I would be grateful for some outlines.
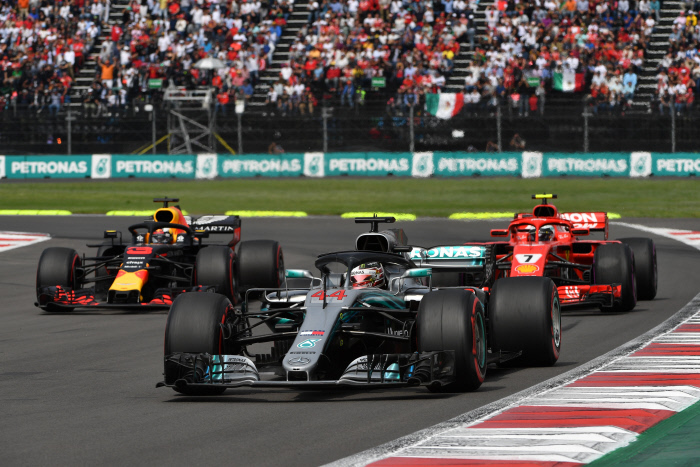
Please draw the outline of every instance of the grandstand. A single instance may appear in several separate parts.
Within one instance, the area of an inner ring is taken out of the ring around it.
[[[386,127],[398,132],[410,107],[423,119],[427,93],[464,93],[463,119],[494,115],[497,104],[508,119],[529,115],[552,120],[546,125],[564,125],[557,115],[579,116],[584,109],[595,115],[644,115],[672,109],[684,113],[692,107],[696,79],[700,77],[700,66],[680,63],[697,56],[696,42],[700,35],[695,14],[681,13],[689,6],[679,0],[665,0],[656,13],[651,0],[494,1],[490,0],[273,0],[268,3],[252,0],[200,2],[193,0],[78,0],[69,4],[4,0],[1,12],[0,42],[3,48],[2,108],[17,113],[56,119],[68,109],[87,117],[117,116],[120,120],[109,124],[115,132],[152,102],[162,118],[164,89],[213,90],[212,99],[204,100],[219,117],[220,132],[233,131],[229,123],[235,102],[246,101],[246,119],[272,116],[292,128],[297,124],[284,118],[305,115],[319,118],[318,106],[337,109],[335,113],[323,113],[335,119],[358,118],[357,122],[343,124],[360,133],[365,130],[361,118],[373,118],[370,130],[377,137]],[[568,130],[550,128],[541,134],[550,139]],[[204,58],[215,59],[210,70],[196,66]],[[440,128],[440,122],[421,121],[420,125]]]

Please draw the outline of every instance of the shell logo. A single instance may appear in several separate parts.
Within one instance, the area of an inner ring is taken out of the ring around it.
[[[516,271],[522,274],[531,274],[536,272],[539,271],[539,267],[537,265],[529,264],[521,264],[515,268],[515,272]]]

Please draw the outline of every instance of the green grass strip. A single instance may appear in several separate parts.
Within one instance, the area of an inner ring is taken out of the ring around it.
[[[111,216],[130,216],[149,217],[153,216],[156,210],[111,210],[106,213],[106,215]],[[184,216],[189,214],[186,210],[180,210]]]
[[[0,209],[0,215],[71,215],[73,212],[66,210],[46,210],[24,209]]]
[[[611,452],[588,465],[596,467],[621,466],[632,466],[653,467],[665,465],[695,466],[700,464],[700,449],[697,444],[700,437],[700,401],[693,405],[661,422],[640,434],[636,440],[627,446]]]
[[[472,220],[495,219],[500,219],[513,218],[515,212],[462,212],[458,213],[454,213],[449,215],[449,219],[460,220]]]
[[[377,217],[394,217],[398,221],[416,221],[416,215],[408,213],[377,212],[347,212],[341,214],[341,217],[346,219],[358,217],[372,217],[376,214]]]
[[[664,179],[571,178],[534,179],[506,178],[435,178],[423,179],[401,178],[343,178],[313,179],[300,177],[271,179],[199,180],[86,180],[77,182],[27,181],[0,183],[0,209],[17,210],[68,210],[74,213],[105,213],[111,210],[138,211],[155,209],[152,198],[167,196],[180,198],[180,205],[195,215],[221,213],[231,210],[276,211],[302,211],[310,215],[338,215],[352,211],[408,213],[421,217],[447,217],[454,213],[469,212],[530,212],[536,203],[530,195],[543,192],[559,194],[555,204],[563,212],[613,212],[625,217],[700,217],[700,198],[697,194],[698,181],[690,178]]]
[[[266,211],[244,210],[234,210],[230,211],[226,211],[225,215],[236,215],[249,218],[254,217],[306,217],[309,215],[305,212],[301,211]]]

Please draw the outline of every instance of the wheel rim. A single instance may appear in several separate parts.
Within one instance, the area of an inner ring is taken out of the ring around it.
[[[553,340],[556,348],[560,348],[561,330],[561,315],[559,299],[557,294],[554,294],[552,306],[552,328]]]

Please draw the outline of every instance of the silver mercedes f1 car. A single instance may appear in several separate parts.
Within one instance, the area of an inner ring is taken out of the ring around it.
[[[287,279],[307,278],[311,283],[307,288],[249,289],[241,306],[235,308],[226,296],[213,293],[185,293],[175,298],[167,319],[164,349],[164,381],[157,384],[188,395],[215,395],[240,386],[310,389],[349,387],[368,389],[425,385],[430,391],[474,391],[484,382],[488,364],[509,360],[529,365],[553,365],[558,359],[561,343],[560,304],[556,286],[548,277],[500,279],[490,288],[473,286],[432,287],[433,270],[483,271],[491,252],[484,246],[442,246],[427,248],[409,246],[403,229],[377,230],[380,222],[394,222],[393,218],[357,218],[358,223],[371,223],[371,231],[358,236],[355,250],[321,254],[315,263],[319,276],[305,270],[286,270]],[[253,344],[272,343],[269,354],[255,354],[249,349]]]

